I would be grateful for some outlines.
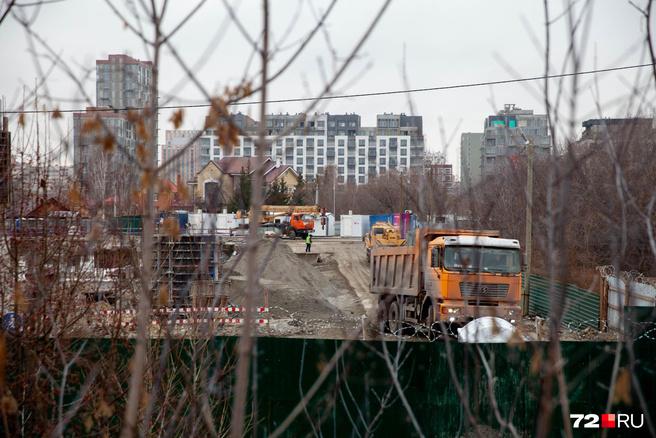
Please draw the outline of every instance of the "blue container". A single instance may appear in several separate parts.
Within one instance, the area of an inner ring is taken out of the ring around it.
[[[394,223],[394,214],[381,214],[377,215],[371,215],[369,216],[370,222],[369,220],[370,225],[372,225],[377,222],[386,222],[392,224]]]
[[[185,211],[177,211],[176,214],[178,218],[179,226],[180,230],[183,231],[187,229],[187,225],[189,220],[189,213]]]

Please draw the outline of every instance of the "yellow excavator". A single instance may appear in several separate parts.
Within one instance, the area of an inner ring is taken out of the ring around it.
[[[388,222],[376,222],[371,227],[369,232],[363,238],[366,250],[367,261],[369,262],[372,248],[380,246],[386,246],[391,247],[398,246],[402,246],[406,244],[406,240],[401,238],[401,235],[399,230]]]

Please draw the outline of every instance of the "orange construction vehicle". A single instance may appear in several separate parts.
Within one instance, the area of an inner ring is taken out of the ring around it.
[[[365,246],[367,260],[369,263],[372,248],[379,246],[401,246],[406,244],[406,240],[401,238],[401,233],[397,228],[387,222],[376,222],[371,227],[370,231],[363,238]]]
[[[293,238],[298,237],[304,238],[314,230],[314,221],[322,211],[320,207],[315,205],[308,206],[278,205],[262,205],[262,224],[268,224],[272,223],[278,225],[281,231],[282,235]]]
[[[421,228],[416,231],[414,245],[392,247],[374,246],[371,252],[370,275],[370,292],[379,295],[378,317],[383,328],[393,333],[400,333],[408,325],[423,325],[433,330],[437,321],[461,324],[482,316],[497,316],[514,323],[521,317],[520,299],[521,283],[521,263],[520,246],[518,240],[500,238],[497,231],[447,230]]]

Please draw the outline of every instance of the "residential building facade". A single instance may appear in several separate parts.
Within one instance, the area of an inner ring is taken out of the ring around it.
[[[536,154],[549,153],[552,146],[552,141],[549,130],[547,116],[543,114],[534,114],[533,110],[526,110],[519,108],[512,104],[506,104],[503,109],[495,115],[488,116],[485,120],[482,143],[481,164],[483,177],[496,173],[498,166],[506,164],[508,157],[524,154],[526,149],[526,143],[525,136],[532,144]]]
[[[483,138],[483,133],[462,133],[460,147],[460,178],[462,186],[465,190],[475,186],[480,182],[482,177],[481,160],[481,153]]]
[[[152,63],[148,61],[141,61],[126,55],[115,54],[109,55],[107,59],[96,60],[96,106],[100,107],[121,108],[143,108],[149,104],[152,79]]]
[[[265,119],[268,144],[264,155],[275,161],[293,167],[296,172],[308,180],[312,180],[324,174],[326,167],[333,166],[337,169],[338,183],[364,184],[371,177],[393,170],[404,172],[422,168],[424,154],[423,117],[400,114],[378,114],[375,127],[362,127],[360,115],[354,114],[334,115],[325,113],[310,115],[271,114]],[[239,144],[227,155],[242,156],[254,156],[256,152],[253,140],[258,134],[259,122],[243,114],[234,114],[233,119],[245,135],[239,137]],[[208,128],[200,140],[200,166],[212,160],[216,161],[224,157],[224,151],[220,144],[214,130]]]
[[[177,182],[178,176],[182,182],[187,183],[195,179],[196,175],[201,169],[201,139],[197,138],[202,131],[196,130],[167,130],[165,133],[165,143],[161,146],[160,164],[167,162],[178,153],[182,152],[164,171],[164,176],[173,182]],[[189,141],[195,140],[189,146]],[[209,157],[209,150],[205,156]],[[204,160],[206,164],[210,160]]]
[[[116,112],[92,107],[88,107],[87,111],[73,114],[74,137],[74,174],[89,201],[98,208],[110,205],[114,211],[121,212],[129,208],[131,203],[130,194],[136,187],[138,173],[134,160],[130,158],[135,156],[137,142],[134,125],[130,122],[125,112]],[[114,139],[110,144],[106,143],[108,139],[113,139],[105,132],[105,126],[112,134]],[[96,117],[100,119],[102,124],[98,126]]]
[[[216,160],[211,160],[199,170],[192,184],[194,188],[194,199],[196,204],[202,204],[210,210],[226,206],[239,186],[240,178],[245,177],[251,178],[256,168],[256,158],[251,156],[245,157],[236,157],[232,156]],[[292,166],[277,163],[269,158],[265,158],[263,165],[263,185],[268,188],[275,182],[283,182],[291,194],[299,181],[299,176]]]
[[[449,190],[454,187],[454,182],[453,168],[452,164],[448,164],[443,153],[426,152],[424,156],[424,174],[441,187]]]

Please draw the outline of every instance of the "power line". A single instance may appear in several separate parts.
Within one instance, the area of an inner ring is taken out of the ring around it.
[[[401,90],[393,90],[373,92],[323,96],[317,97],[292,98],[267,100],[266,104],[290,103],[319,100],[331,100],[368,97],[447,90],[526,82],[549,79],[553,79],[618,71],[648,67],[653,67],[653,63],[641,64],[583,71],[521,78],[479,82]],[[5,114],[21,114],[50,113],[57,112],[62,113],[85,112],[116,112],[135,111],[147,109],[144,107],[109,108],[105,107],[95,107],[88,109],[71,109],[21,110],[4,111]],[[201,104],[171,105],[158,106],[158,110],[170,109],[199,108],[210,107],[212,104],[205,103]],[[262,101],[233,102],[230,106],[261,105]]]

